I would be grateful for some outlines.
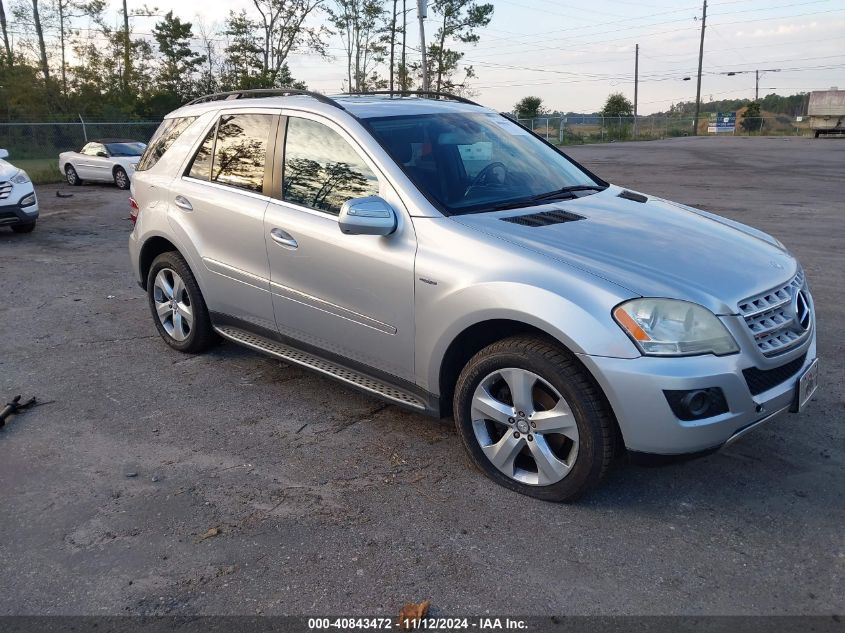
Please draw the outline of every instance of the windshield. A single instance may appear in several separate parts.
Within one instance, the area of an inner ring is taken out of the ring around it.
[[[140,142],[122,142],[118,143],[107,143],[106,148],[111,156],[140,156],[144,152],[146,145]]]
[[[436,114],[374,118],[366,121],[374,135],[420,190],[447,214],[465,214],[530,204],[537,197],[571,187],[603,187],[575,164],[521,127],[503,116],[493,113],[442,113]]]

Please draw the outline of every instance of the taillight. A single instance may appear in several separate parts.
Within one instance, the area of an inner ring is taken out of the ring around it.
[[[137,222],[137,220],[139,213],[139,206],[134,198],[130,197],[129,199],[130,207],[129,219],[133,225]]]

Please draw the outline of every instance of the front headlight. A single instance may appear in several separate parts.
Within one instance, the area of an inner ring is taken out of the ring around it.
[[[30,182],[30,180],[28,176],[24,170],[21,170],[11,178],[11,182],[18,184],[24,184]]]
[[[725,355],[740,351],[737,344],[725,326],[712,312],[697,304],[679,300],[655,298],[645,298],[628,301],[616,307],[613,312],[615,320],[645,355],[658,356],[677,356],[706,354]]]

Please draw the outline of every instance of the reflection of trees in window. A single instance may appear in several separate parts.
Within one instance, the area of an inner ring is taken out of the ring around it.
[[[211,179],[214,181],[255,191],[262,192],[265,166],[267,138],[269,131],[270,115],[236,115],[221,119],[217,134],[217,141]]]
[[[349,143],[335,131],[321,123],[298,117],[290,117],[288,121],[285,150],[285,165],[283,177],[283,199],[313,208],[337,214],[347,199],[378,194],[378,183],[376,177]]]
[[[212,150],[214,141],[215,128],[212,128],[207,135],[198,151],[193,159],[189,173],[190,177],[206,180],[209,179],[211,167]]]
[[[286,161],[283,194],[284,199],[310,207],[335,213],[339,213],[340,208],[346,200],[364,195],[377,193],[377,184],[367,178],[366,174],[356,170],[347,162],[329,162],[323,165],[313,159],[293,158]]]
[[[197,117],[186,117],[170,119],[166,119],[156,131],[140,161],[136,170],[141,171],[150,168],[155,165],[168,149]]]
[[[314,183],[319,182],[321,166],[317,161],[303,158],[295,158],[286,160],[285,165],[283,191],[283,198],[298,202],[304,204],[307,196],[307,190],[314,187]]]

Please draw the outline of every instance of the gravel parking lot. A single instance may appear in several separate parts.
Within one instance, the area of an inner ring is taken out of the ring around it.
[[[182,356],[161,342],[127,263],[127,194],[109,186],[40,186],[41,221],[30,236],[0,229],[0,398],[35,395],[46,403],[13,419],[0,435],[0,614],[362,614],[394,616],[404,602],[429,599],[439,614],[825,614],[845,612],[845,430],[845,349],[845,224],[842,187],[845,141],[822,138],[685,138],[681,140],[571,147],[570,154],[612,182],[704,208],[761,228],[781,239],[800,257],[810,279],[818,310],[822,389],[805,413],[781,417],[714,456],[657,470],[618,464],[603,487],[575,506],[555,505],[529,499],[498,487],[467,465],[451,420],[435,420],[397,409],[310,373],[226,343],[204,356]]]

